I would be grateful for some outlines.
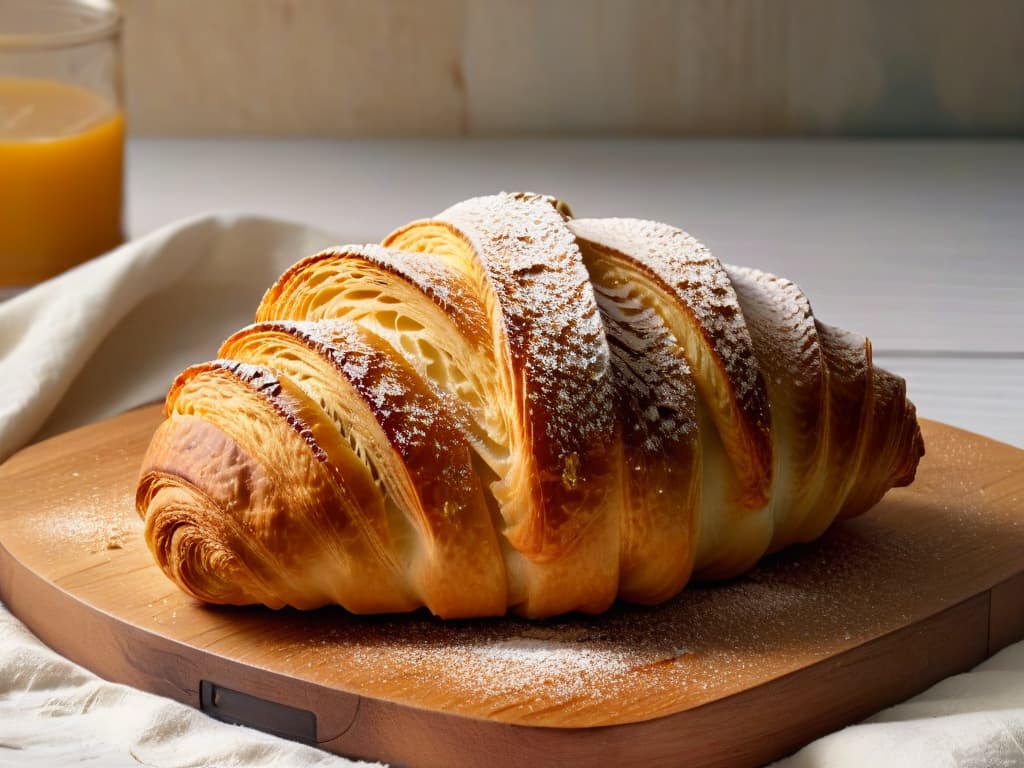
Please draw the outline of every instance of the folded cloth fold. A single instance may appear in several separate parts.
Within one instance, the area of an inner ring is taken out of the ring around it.
[[[262,293],[290,263],[337,241],[334,237],[301,225],[253,216],[203,216],[171,225],[80,266],[0,304],[0,375],[5,395],[0,401],[0,460],[28,443],[162,398],[175,375],[188,364],[213,356],[224,337],[251,320]],[[312,748],[248,729],[221,723],[176,702],[105,681],[49,650],[0,604],[0,766],[104,766],[347,766],[355,763]]]
[[[163,398],[172,379],[187,365],[214,356],[222,339],[251,320],[262,293],[291,262],[336,242],[330,235],[301,225],[255,217],[222,215],[199,217],[165,227],[0,304],[0,461],[27,443]],[[46,648],[0,605],[0,764],[7,766],[67,765],[238,766],[343,766],[350,761],[248,729],[219,723],[181,704],[103,681]],[[914,699],[820,740],[775,765],[779,768],[894,766],[1024,767],[1024,642],[1007,649],[968,674],[952,677]]]

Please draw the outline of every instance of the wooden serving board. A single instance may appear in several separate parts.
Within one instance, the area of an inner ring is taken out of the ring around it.
[[[787,754],[810,740],[923,690],[943,677],[972,666],[1024,634],[1024,451],[936,423],[923,422],[927,451],[914,486],[893,491],[867,516],[835,526],[821,541],[769,558],[751,574],[727,584],[691,587],[670,603],[650,610],[620,605],[607,615],[532,622],[512,619],[442,622],[427,615],[356,617],[336,608],[307,613],[204,606],[182,594],[160,573],[146,549],[133,502],[138,462],[160,415],[155,405],[28,447],[0,467],[0,599],[50,646],[101,675],[200,707],[220,718],[249,724],[350,756],[423,766],[601,765],[620,763],[654,765],[753,766]]]

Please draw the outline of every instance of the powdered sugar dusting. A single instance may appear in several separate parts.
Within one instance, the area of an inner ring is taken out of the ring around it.
[[[636,675],[663,665],[686,665],[691,649],[657,634],[639,630],[629,641],[607,635],[598,622],[582,621],[557,626],[530,625],[519,622],[473,622],[472,626],[415,622],[411,625],[388,624],[388,632],[395,631],[402,650],[393,670],[381,664],[374,632],[369,640],[344,641],[346,658],[355,666],[365,665],[380,674],[381,683],[407,667],[443,672],[438,687],[462,699],[522,701],[532,699],[540,708],[575,701],[610,701],[636,683]],[[420,632],[419,641],[413,639],[407,629]]]
[[[426,252],[414,253],[377,246],[373,248],[366,247],[362,254],[367,260],[415,286],[441,309],[451,314],[453,320],[460,329],[467,325],[474,330],[486,324],[486,318],[480,306],[478,297],[469,293],[464,280],[441,260]]]
[[[88,491],[83,490],[79,472],[74,472],[66,481],[73,490],[68,492],[76,497],[76,507],[71,513],[46,519],[44,524],[33,528],[40,540],[50,546],[57,545],[68,552],[75,551],[93,554],[124,549],[142,535],[142,524],[137,516],[130,514],[135,505],[134,493],[124,493],[113,506],[110,502],[110,492],[107,488],[94,487]]]
[[[635,259],[656,275],[691,312],[710,346],[721,361],[739,407],[754,424],[766,424],[768,414],[767,397],[754,356],[752,342],[734,291],[724,269],[706,246],[684,231],[663,223],[645,220],[608,218],[604,219],[579,219],[569,223],[577,235]]]
[[[469,652],[479,657],[493,672],[489,687],[495,691],[518,691],[537,684],[559,686],[563,694],[578,689],[583,690],[587,684],[586,677],[611,677],[627,672],[632,667],[624,654],[583,644],[519,636],[513,637],[486,645],[470,646]]]
[[[512,618],[443,622],[421,616],[361,618],[331,614],[307,617],[308,666],[391,691],[422,691],[436,707],[525,723],[556,709],[560,718],[589,711],[588,719],[619,721],[625,712],[651,713],[652,701],[673,711],[683,702],[692,707],[764,681],[766,674],[779,675],[876,636],[915,611],[930,577],[911,570],[909,578],[879,578],[879,574],[908,572],[904,564],[925,557],[930,545],[917,542],[914,530],[865,536],[865,527],[846,526],[811,547],[798,548],[770,559],[745,577],[720,586],[691,586],[681,595],[651,610],[621,605],[598,617],[572,615],[539,624]],[[957,537],[950,535],[948,545],[959,546]]]
[[[279,331],[291,335],[331,362],[371,408],[375,417],[397,452],[406,460],[424,449],[440,450],[442,441],[448,449],[451,443],[463,444],[463,429],[454,420],[463,411],[448,394],[439,391],[415,372],[394,349],[362,327],[343,320],[317,322],[291,321],[270,322],[252,326],[253,330]],[[452,466],[448,475],[466,485],[470,480],[465,471],[455,472]]]
[[[723,265],[736,291],[756,345],[757,357],[763,369],[772,368],[780,374],[785,371],[787,385],[811,393],[820,391],[822,375],[822,361],[813,314],[808,299],[798,287],[789,280],[751,268]],[[818,402],[811,395],[809,405],[817,409]]]
[[[828,337],[828,366],[839,366],[842,371],[841,376],[847,380],[864,379],[871,364],[871,346],[867,337],[852,331],[827,324],[816,320],[815,325],[820,338]]]
[[[595,290],[611,351],[618,410],[626,442],[652,455],[661,455],[667,448],[695,438],[697,430],[696,393],[689,367],[675,339],[656,312],[629,295],[629,285],[613,286],[595,282]]]
[[[542,408],[545,433],[561,456],[582,451],[591,441],[608,437],[614,427],[608,349],[594,294],[576,242],[551,199],[532,194],[503,194],[472,199],[449,208],[437,217],[461,231],[474,245],[492,281],[502,312],[513,355],[525,367],[527,395],[531,412]]]

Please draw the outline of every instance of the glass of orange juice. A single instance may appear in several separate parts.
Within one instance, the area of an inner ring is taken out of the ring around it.
[[[116,7],[106,0],[0,0],[0,298],[57,274],[118,245],[122,240],[124,123],[121,105],[119,49],[120,17]]]

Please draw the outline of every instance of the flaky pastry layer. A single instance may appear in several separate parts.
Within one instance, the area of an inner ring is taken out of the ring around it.
[[[188,368],[174,384],[142,469],[136,502],[157,564],[184,590],[205,602],[308,608],[335,603],[360,614],[425,608],[444,618],[498,615],[510,610],[528,617],[606,610],[616,598],[653,605],[677,594],[691,578],[727,578],[751,568],[765,553],[818,537],[835,519],[860,514],[894,486],[911,483],[924,446],[903,380],[873,366],[868,339],[822,324],[794,283],[756,270],[721,264],[702,243],[670,225],[633,219],[576,219],[555,199],[531,194],[503,194],[461,202],[436,217],[400,227],[379,245],[337,247],[299,261],[268,290],[251,325],[224,341],[217,360]]]

